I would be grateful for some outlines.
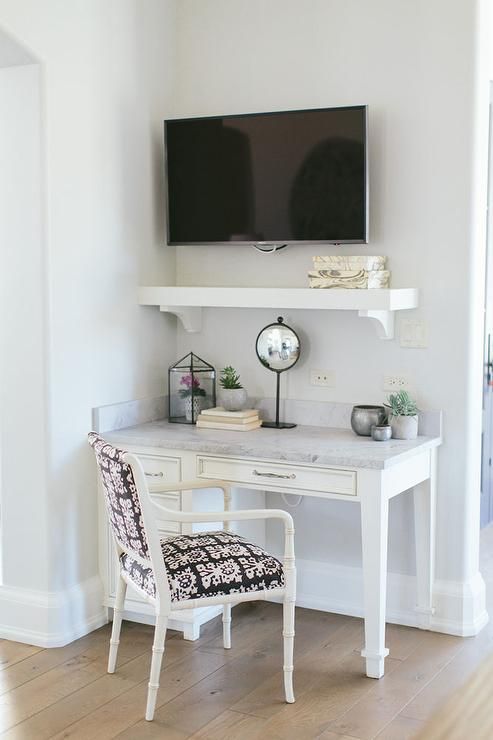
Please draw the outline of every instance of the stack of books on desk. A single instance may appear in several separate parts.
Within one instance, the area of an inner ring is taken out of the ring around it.
[[[354,256],[333,255],[329,256],[319,256],[313,257],[313,269],[308,274],[310,288],[330,288],[369,289],[389,288],[390,272],[385,269],[386,260],[385,256]]]
[[[261,427],[261,422],[258,411],[254,409],[247,409],[240,411],[228,411],[221,407],[207,409],[202,411],[198,417],[196,427],[203,428],[242,431],[248,431]]]

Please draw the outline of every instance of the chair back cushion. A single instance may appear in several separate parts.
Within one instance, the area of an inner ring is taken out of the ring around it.
[[[140,502],[133,474],[129,465],[123,462],[125,451],[115,448],[94,432],[88,434],[88,440],[94,451],[100,471],[106,506],[111,527],[117,541],[125,551],[129,551],[145,559],[150,559],[148,543],[143,521]]]

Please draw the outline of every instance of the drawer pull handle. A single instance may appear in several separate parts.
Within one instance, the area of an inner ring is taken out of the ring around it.
[[[144,472],[146,477],[155,478],[162,478],[164,477],[164,473],[161,471],[157,473]]]
[[[253,474],[254,476],[263,477],[283,479],[296,479],[296,473],[284,474],[271,473],[269,472],[261,473],[254,469]]]

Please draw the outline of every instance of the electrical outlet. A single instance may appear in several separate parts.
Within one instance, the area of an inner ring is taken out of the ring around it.
[[[327,387],[335,387],[335,382],[334,373],[330,371],[326,370],[318,369],[311,369],[310,372],[310,383],[312,386]]]
[[[386,391],[393,392],[401,390],[408,390],[410,386],[409,378],[407,376],[391,375],[385,375],[383,381],[383,390]]]

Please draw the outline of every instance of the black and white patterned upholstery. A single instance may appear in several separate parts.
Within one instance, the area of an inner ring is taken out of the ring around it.
[[[161,547],[165,564],[171,596],[173,602],[234,593],[242,593],[284,587],[284,576],[282,563],[260,547],[250,543],[240,536],[229,532],[217,531],[196,534],[172,536],[161,541]],[[153,598],[156,594],[155,580],[152,569],[143,567],[138,561],[123,553],[120,558],[122,568],[137,587]]]
[[[129,465],[124,463],[122,459],[125,452],[112,446],[93,431],[88,436],[88,440],[94,451],[99,466],[110,524],[117,540],[124,548],[132,551],[141,557],[146,559],[150,558],[147,539],[143,522],[139,498],[132,471]]]
[[[187,535],[178,535],[161,540],[161,548],[167,575],[171,596],[173,602],[234,593],[243,593],[284,587],[283,564],[260,547],[233,533],[217,531]],[[133,553],[146,560],[151,560],[139,498],[131,467],[123,461],[124,451],[115,448],[93,432],[88,435],[88,439],[95,453],[100,470],[109,521],[116,539],[125,551],[120,557],[121,566],[135,585],[151,597],[156,597],[156,586],[152,567],[146,567],[132,557]]]

